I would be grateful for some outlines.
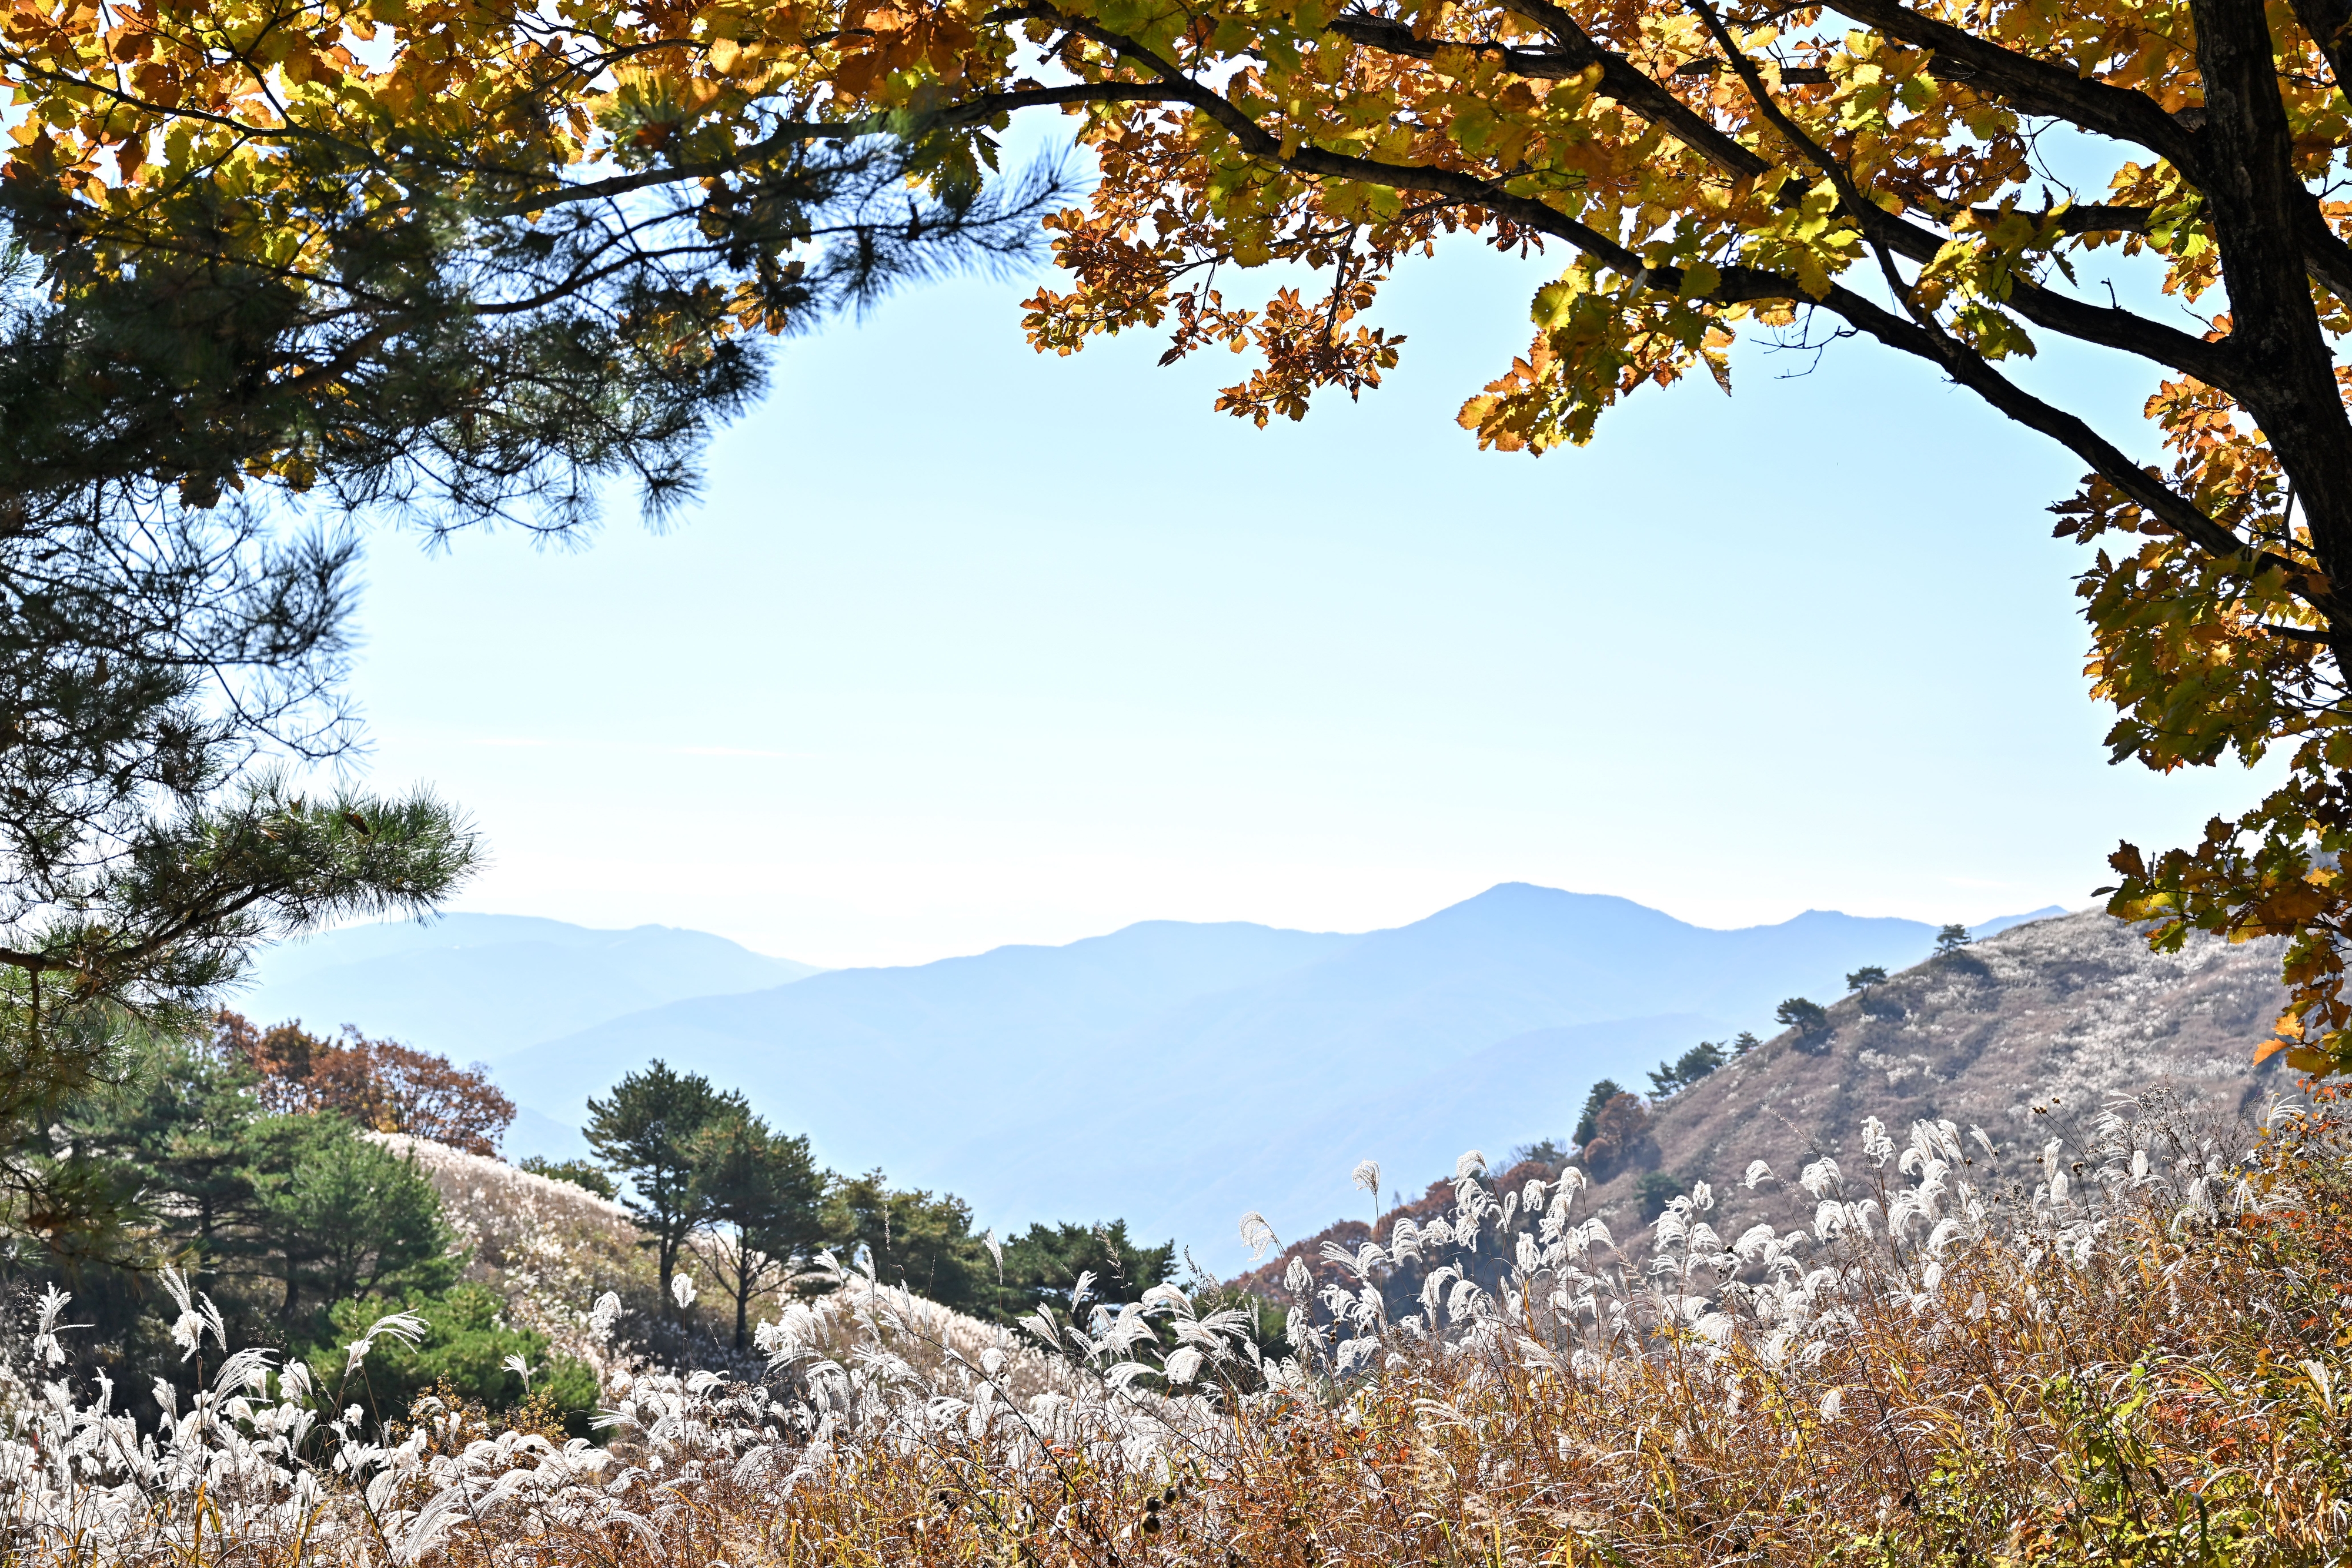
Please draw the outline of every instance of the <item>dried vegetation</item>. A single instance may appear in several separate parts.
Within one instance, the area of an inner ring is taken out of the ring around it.
[[[110,1390],[41,1384],[68,1303],[52,1298],[8,1396],[4,1558],[11,1563],[638,1565],[859,1564],[1222,1565],[1889,1563],[2328,1563],[2352,1537],[2352,1132],[2332,1105],[2276,1111],[2259,1135],[2169,1104],[2112,1108],[2082,1145],[1998,1145],[1948,1122],[1920,1121],[1900,1140],[1865,1123],[1853,1155],[1787,1173],[1811,1223],[1717,1235],[1716,1193],[1701,1185],[1620,1249],[1579,1175],[1499,1183],[1466,1161],[1449,1212],[1333,1259],[1320,1290],[1301,1260],[1287,1344],[1268,1354],[1242,1312],[1206,1312],[1172,1287],[1118,1311],[1042,1312],[1024,1335],[986,1327],[850,1274],[763,1328],[764,1383],[614,1368],[603,1447],[425,1400],[407,1428],[364,1432],[325,1394],[248,1351],[226,1356],[195,1406],[153,1434],[109,1411]],[[219,1358],[217,1329],[193,1296],[177,1325],[184,1354]]]

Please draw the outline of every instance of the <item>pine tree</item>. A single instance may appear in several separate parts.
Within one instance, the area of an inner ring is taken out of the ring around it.
[[[321,1311],[337,1302],[415,1290],[438,1291],[455,1282],[456,1267],[436,1196],[413,1158],[402,1158],[331,1115],[305,1115],[278,1119],[292,1127],[292,1157],[282,1168],[257,1173],[255,1183],[258,1226],[283,1287],[280,1317],[295,1333],[306,1326],[305,1303]]]
[[[291,769],[341,757],[357,738],[337,693],[346,664],[352,545],[325,536],[270,540],[251,510],[205,511],[109,495],[53,517],[0,482],[0,1230],[36,1235],[59,1253],[92,1255],[121,1239],[115,1196],[77,1181],[77,1168],[39,1158],[39,1131],[70,1118],[78,1100],[117,1076],[142,1038],[193,1038],[259,944],[341,917],[428,911],[466,875],[477,857],[474,838],[455,813],[425,791],[393,800],[301,781]]]
[[[1149,1289],[1167,1281],[1174,1272],[1175,1244],[1172,1240],[1150,1248],[1132,1240],[1124,1219],[1089,1225],[1033,1223],[1026,1231],[1003,1244],[1002,1285],[983,1307],[983,1314],[1009,1322],[1050,1299],[1067,1311],[1081,1276],[1088,1276],[1087,1300],[1113,1306],[1139,1301]]]
[[[169,107],[143,131],[119,122],[112,133],[200,165],[127,202],[17,164],[0,186],[0,220],[11,242],[0,271],[0,517],[41,533],[205,517],[271,490],[351,511],[407,514],[438,528],[499,520],[562,530],[593,518],[600,491],[633,484],[648,516],[666,515],[693,493],[702,447],[763,388],[766,337],[871,305],[902,282],[963,267],[992,270],[1039,248],[1037,223],[1074,193],[1059,164],[997,186],[939,164],[941,143],[925,129],[799,122],[759,154],[636,170],[625,202],[595,191],[613,165],[547,129],[572,119],[579,84],[627,65],[634,50],[566,69],[492,68],[498,46],[482,39],[463,108],[376,99],[356,80],[309,99],[238,183],[213,179],[206,150],[173,131]],[[272,89],[234,65],[214,96]],[[501,118],[537,142],[524,152],[488,129]]]
[[[1596,1118],[1601,1109],[1625,1091],[1612,1079],[1603,1079],[1594,1085],[1589,1093],[1579,1120],[1571,1134],[1572,1142],[1580,1147],[1590,1143],[1595,1134]]]
[[[697,1244],[698,1255],[716,1277],[734,1308],[733,1345],[740,1352],[747,1346],[750,1302],[825,1240],[822,1207],[825,1181],[812,1157],[806,1135],[781,1136],[757,1115],[728,1115],[716,1118],[695,1134],[688,1149],[693,1193],[708,1229]]]
[[[1794,1030],[1801,1040],[1811,1040],[1827,1031],[1829,1020],[1826,1009],[1807,998],[1797,997],[1785,999],[1776,1009],[1775,1018],[1784,1028]]]
[[[878,1168],[856,1176],[834,1178],[824,1201],[828,1235],[835,1246],[847,1253],[863,1247],[870,1258],[877,1279],[941,1304],[963,1309],[981,1303],[995,1279],[995,1265],[982,1239],[972,1232],[970,1205],[951,1194],[893,1189]]]
[[[748,1117],[748,1108],[740,1093],[718,1091],[700,1074],[677,1072],[657,1059],[645,1070],[625,1076],[604,1100],[590,1099],[586,1137],[599,1159],[628,1182],[623,1202],[646,1237],[640,1244],[655,1249],[664,1312],[675,1312],[673,1288],[677,1261],[692,1237],[710,1218],[709,1197],[695,1182],[697,1137],[715,1123]]]
[[[459,103],[356,66],[334,90],[281,96],[277,70],[147,21],[129,24],[170,93],[140,99],[103,68],[115,117],[60,132],[101,137],[110,174],[89,182],[45,132],[0,181],[0,1231],[38,1235],[53,1250],[93,1255],[124,1239],[120,1194],[75,1164],[18,1155],[116,1066],[137,1031],[193,1032],[258,944],[342,917],[429,911],[474,862],[473,836],[428,792],[387,800],[299,779],[349,753],[358,733],[341,696],[362,522],[576,529],[605,490],[630,484],[654,518],[691,495],[703,445],[763,387],[765,338],[876,300],[903,279],[1025,257],[1071,189],[1057,165],[989,189],[922,117],[779,125],[760,151],[677,163],[670,122],[605,126],[633,170],[617,202],[612,157],[580,149],[577,89],[638,56],[593,27],[566,31],[576,71],[476,38]],[[300,57],[324,71],[341,44]]]

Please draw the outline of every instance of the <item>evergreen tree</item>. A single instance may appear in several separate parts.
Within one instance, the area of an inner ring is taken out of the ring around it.
[[[225,1313],[234,1342],[278,1344],[299,1354],[328,1331],[328,1309],[337,1301],[378,1313],[402,1296],[446,1289],[457,1268],[434,1190],[416,1167],[331,1115],[267,1112],[251,1065],[215,1037],[162,1038],[143,1033],[127,1042],[120,1074],[85,1092],[14,1157],[29,1166],[41,1161],[66,1170],[43,1176],[50,1187],[73,1181],[108,1195],[104,1211],[121,1221],[120,1247],[70,1255],[26,1238],[0,1254],[0,1281],[36,1291],[51,1282],[74,1292],[76,1318],[92,1330],[72,1341],[70,1376],[103,1373],[126,1386],[126,1397],[144,1399],[149,1364],[177,1365],[151,1261],[167,1257],[197,1279]]]
[[[1730,1053],[1719,1043],[1702,1040],[1671,1064],[1662,1062],[1659,1068],[1648,1074],[1658,1097],[1664,1097],[1698,1082],[1717,1070],[1730,1059]]]
[[[197,1260],[211,1259],[253,1217],[255,1143],[250,1132],[257,1112],[252,1071],[204,1043],[176,1040],[162,1044],[137,1070],[112,1114],[93,1126],[92,1147],[105,1150],[125,1164],[145,1197],[139,1218],[183,1242]]]
[[[1948,924],[1941,927],[1936,939],[1935,951],[1937,956],[1945,956],[1957,952],[1971,941],[1968,926],[1958,924]]]
[[[717,1121],[747,1117],[749,1110],[740,1093],[718,1091],[700,1074],[677,1072],[657,1059],[645,1070],[625,1076],[604,1100],[590,1099],[586,1137],[599,1159],[628,1183],[623,1201],[646,1237],[640,1244],[655,1249],[664,1312],[675,1312],[673,1284],[677,1259],[694,1233],[710,1218],[708,1195],[695,1185],[696,1136]]]
[[[144,509],[118,528],[38,518],[0,482],[0,1227],[70,1256],[95,1256],[126,1237],[118,1192],[89,1181],[86,1165],[47,1158],[41,1135],[88,1093],[121,1076],[142,1039],[194,1035],[258,943],[345,916],[429,910],[474,863],[474,840],[452,811],[424,792],[394,800],[296,783],[287,766],[337,757],[354,738],[335,695],[346,657],[351,546],[327,538],[269,542],[251,517]]]
[[[726,1115],[716,1118],[695,1134],[688,1149],[693,1190],[708,1230],[696,1249],[717,1279],[734,1308],[733,1345],[739,1352],[747,1347],[750,1302],[826,1239],[822,1207],[825,1181],[813,1160],[805,1135],[780,1136],[756,1115]]]
[[[257,1113],[252,1073],[204,1043],[140,1030],[118,1042],[108,1081],[91,1085],[42,1125],[20,1128],[8,1157],[25,1186],[50,1194],[75,1193],[67,1235],[47,1238],[48,1248],[86,1267],[116,1253],[176,1251],[197,1262],[215,1255],[251,1216],[250,1145],[247,1129]]]
[[[1518,1146],[1513,1150],[1506,1165],[1507,1170],[1529,1163],[1556,1167],[1561,1165],[1569,1154],[1553,1138],[1546,1137],[1533,1143]]]
[[[1595,1134],[1596,1118],[1601,1109],[1625,1091],[1612,1079],[1603,1079],[1594,1085],[1589,1093],[1579,1120],[1571,1134],[1571,1141],[1580,1147],[1588,1145]]]
[[[582,84],[628,64],[633,48],[597,59],[599,41],[572,66],[547,69],[542,26],[530,68],[498,70],[493,42],[478,39],[462,103],[425,109],[411,92],[362,106],[357,80],[295,105],[265,88],[277,130],[243,129],[278,147],[240,166],[259,183],[215,181],[210,152],[162,123],[116,133],[196,163],[133,201],[106,201],[38,175],[0,182],[0,221],[15,239],[0,285],[0,509],[44,534],[81,528],[119,536],[159,517],[203,524],[261,493],[306,497],[336,512],[407,514],[443,528],[509,519],[559,531],[583,523],[613,484],[635,484],[649,516],[667,514],[693,491],[701,448],[762,389],[765,337],[872,304],[899,282],[966,265],[988,269],[1038,249],[1036,225],[1072,192],[1057,164],[983,192],[977,170],[942,169],[936,138],[900,139],[872,122],[818,124],[795,114],[761,154],[636,168],[626,202],[582,193],[653,143],[585,154],[568,131]],[[232,68],[234,85],[201,118],[217,131],[228,101],[262,79]],[[488,129],[499,120],[532,144],[527,149]],[[304,248],[299,267],[278,254],[288,242]]]
[[[1053,1300],[1066,1312],[1080,1278],[1089,1276],[1087,1300],[1115,1306],[1140,1300],[1145,1291],[1168,1281],[1174,1273],[1175,1245],[1172,1239],[1153,1248],[1134,1243],[1123,1219],[1093,1225],[1033,1223],[1024,1233],[1003,1244],[1003,1284],[982,1313],[1006,1322],[1034,1309],[1041,1301]]]
[[[855,1177],[834,1177],[824,1205],[827,1236],[835,1247],[848,1254],[866,1248],[880,1282],[902,1287],[940,1304],[964,1309],[982,1302],[996,1279],[994,1264],[983,1241],[972,1232],[970,1206],[953,1195],[890,1188],[879,1169]]]
[[[1803,997],[1787,998],[1776,1008],[1775,1019],[1786,1028],[1794,1030],[1801,1040],[1809,1040],[1823,1033],[1829,1027],[1827,1010]]]
[[[1848,990],[1866,997],[1871,988],[1885,981],[1888,977],[1885,967],[1875,966],[1865,966],[1845,976],[1845,984]]]
[[[324,1115],[269,1119],[290,1129],[289,1156],[279,1168],[255,1173],[257,1230],[283,1289],[278,1313],[291,1333],[309,1326],[301,1312],[306,1301],[322,1311],[334,1303],[416,1290],[440,1291],[455,1281],[457,1265],[450,1254],[452,1236],[441,1218],[437,1197],[415,1163],[355,1134],[346,1123]]]

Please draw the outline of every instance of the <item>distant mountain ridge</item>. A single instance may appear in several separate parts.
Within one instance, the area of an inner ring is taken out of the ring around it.
[[[1704,1036],[1769,1028],[1772,1006],[1792,993],[1833,999],[1846,972],[1870,963],[1897,968],[1926,956],[1937,929],[1924,923],[1811,912],[1777,925],[1716,932],[1627,901],[1509,883],[1408,925],[1361,935],[1302,933],[1251,925],[1150,922],[1061,947],[1014,946],[914,967],[835,970],[782,988],[676,1000],[492,1059],[499,1082],[523,1105],[575,1126],[588,1097],[656,1056],[739,1089],[781,1126],[809,1133],[822,1158],[845,1168],[881,1165],[895,1180],[950,1188],[972,1200],[984,1224],[1120,1216],[1151,1237],[1171,1235],[1226,1264],[1242,1209],[1261,1208],[1280,1226],[1328,1218],[1360,1156],[1406,1174],[1494,1130],[1498,1106],[1523,1118],[1526,1137],[1564,1134],[1591,1081],[1631,1074]]]
[[[772,988],[823,972],[812,966],[763,956],[707,933],[648,925],[624,931],[598,930],[538,917],[458,913],[429,920],[357,925],[283,944],[262,953],[252,988],[230,1005],[265,1023],[299,1018],[317,1031],[355,1023],[372,1036],[396,1038],[466,1062],[496,1062],[528,1046],[685,998]]]

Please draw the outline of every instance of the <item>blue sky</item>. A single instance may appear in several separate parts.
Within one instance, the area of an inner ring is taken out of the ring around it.
[[[1506,879],[1624,895],[1706,925],[1773,922],[1811,906],[1945,921],[2087,900],[2119,835],[2168,844],[2259,785],[2231,769],[2167,779],[2105,764],[2070,586],[2082,552],[2051,538],[2046,505],[2070,492],[2081,465],[1908,361],[1857,342],[1807,361],[1742,350],[1733,400],[1705,382],[1635,396],[1582,452],[1480,455],[1454,412],[1526,345],[1528,294],[1558,267],[1461,246],[1405,271],[1380,318],[1410,339],[1386,389],[1264,432],[1210,411],[1215,388],[1244,367],[1221,353],[1161,371],[1152,334],[1040,358],[1020,338],[1021,284],[963,281],[899,296],[873,318],[782,346],[771,397],[713,447],[704,501],[659,536],[619,507],[590,547],[566,552],[488,534],[432,555],[399,533],[373,539],[356,694],[371,723],[373,784],[430,782],[473,813],[494,858],[457,905],[611,925],[687,925],[822,965],[913,962],[1013,941],[1062,942],[1153,916],[1354,929],[1402,923]],[[2153,459],[2135,411],[2147,386],[2089,358],[2053,356],[2028,372]]]

